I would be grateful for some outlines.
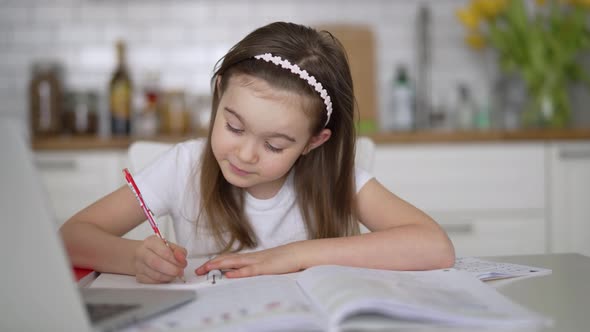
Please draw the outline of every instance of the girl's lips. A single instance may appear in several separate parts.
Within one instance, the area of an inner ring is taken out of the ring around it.
[[[241,169],[237,167],[230,162],[229,161],[230,168],[234,173],[241,176],[245,176],[251,174],[251,172],[248,172]]]

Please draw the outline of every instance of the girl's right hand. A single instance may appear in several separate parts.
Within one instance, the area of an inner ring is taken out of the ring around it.
[[[184,269],[187,265],[187,250],[169,241],[170,249],[157,235],[152,235],[144,240],[140,246],[136,249],[135,256],[135,270],[136,280],[141,283],[155,284],[158,283],[167,283],[172,281],[176,278],[184,275]]]

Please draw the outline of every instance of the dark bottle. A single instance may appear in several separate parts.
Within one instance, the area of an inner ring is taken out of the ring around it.
[[[117,57],[117,66],[112,76],[109,87],[111,123],[111,131],[113,135],[129,135],[131,130],[131,124],[133,85],[127,70],[126,61],[126,53],[124,41],[118,41],[116,45]]]

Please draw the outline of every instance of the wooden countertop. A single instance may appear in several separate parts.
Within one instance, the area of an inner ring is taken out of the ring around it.
[[[379,133],[367,135],[374,140],[377,144],[381,144],[454,143],[499,142],[534,141],[567,140],[590,140],[590,128],[578,129],[536,130],[500,131],[496,130],[478,131],[455,131],[451,132],[433,131],[421,131],[402,133]],[[86,136],[60,136],[56,137],[34,138],[31,143],[34,150],[39,151],[95,150],[122,149],[127,149],[132,142],[143,139],[130,137],[108,137]],[[191,138],[196,136],[157,136],[148,140],[175,143]]]

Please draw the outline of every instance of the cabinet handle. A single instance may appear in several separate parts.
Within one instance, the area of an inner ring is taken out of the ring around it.
[[[53,171],[73,171],[77,169],[77,164],[75,160],[35,160],[36,167],[42,170]]]
[[[584,149],[564,149],[559,151],[559,155],[560,159],[590,159],[590,150]]]
[[[471,224],[447,224],[445,225],[441,225],[441,226],[447,233],[460,234],[468,234],[473,233],[473,225]]]

